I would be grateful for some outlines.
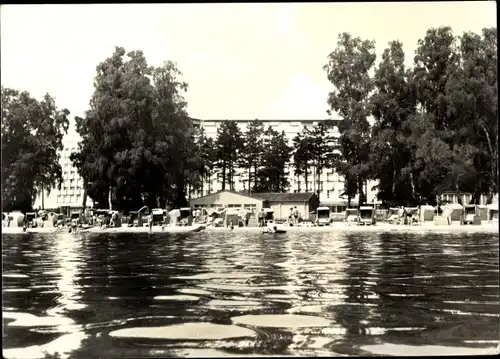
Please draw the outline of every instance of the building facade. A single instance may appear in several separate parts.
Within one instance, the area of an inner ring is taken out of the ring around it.
[[[37,197],[34,208],[40,208],[53,209],[61,207],[78,208],[82,208],[84,191],[83,186],[83,180],[79,175],[70,158],[72,153],[77,151],[78,147],[79,136],[75,133],[70,133],[63,138],[63,150],[59,152],[59,162],[61,166],[63,180],[60,189],[56,187],[50,191],[45,191]],[[87,206],[92,207],[94,202],[87,196]]]
[[[312,165],[309,171],[308,176],[307,191],[317,193],[319,189],[319,196],[320,200],[342,200],[341,196],[344,191],[344,178],[332,169],[324,169],[320,176],[320,180],[316,181],[316,172]],[[322,120],[314,120],[261,120],[266,130],[269,126],[279,132],[284,131],[289,141],[290,146],[293,142],[293,138],[305,128],[310,129]],[[191,196],[195,198],[222,190],[222,179],[220,174],[216,174],[207,180],[203,187],[203,192],[199,191],[192,191]],[[299,177],[294,175],[293,167],[289,163],[288,170],[288,177],[290,184],[289,192],[293,193],[306,192],[306,185],[304,176]],[[217,136],[217,131],[224,120],[206,120],[194,119],[195,125],[203,128],[207,136],[215,139]],[[247,191],[248,183],[248,174],[244,171],[237,171],[234,181],[234,191]],[[377,182],[369,181],[366,186],[367,202],[375,201],[377,192],[371,189]],[[247,127],[251,120],[234,120],[238,125],[242,132],[246,131]],[[340,137],[338,126],[334,124],[330,129],[330,134],[334,137]]]
[[[319,200],[315,193],[257,193],[249,194],[236,192],[227,190],[223,190],[197,198],[190,200],[190,208],[197,208],[216,209],[220,210],[224,208],[231,209],[244,209],[251,213],[251,218],[256,219],[255,215],[263,209],[268,208],[274,210],[274,218],[277,220],[285,220],[289,217],[291,209],[297,210],[301,218],[308,220],[311,212],[316,211],[319,204]],[[251,221],[256,225],[257,221]]]
[[[35,203],[35,208],[53,208],[64,207],[77,208],[81,207],[83,200],[83,182],[72,163],[69,156],[77,150],[80,138],[73,128],[63,139],[64,149],[59,152],[63,178],[61,189],[55,188],[51,190],[49,195],[46,190],[43,195],[38,196]],[[306,189],[305,177],[295,177],[293,168],[290,163],[287,170],[290,187],[288,193],[310,192],[319,193],[319,200],[334,200],[345,201],[341,196],[344,190],[344,178],[332,169],[324,169],[320,176],[319,184],[316,180],[316,170],[312,165],[308,172],[308,181]],[[261,120],[266,130],[269,126],[279,132],[284,131],[291,146],[295,136],[305,128],[312,129],[320,120]],[[191,191],[190,198],[196,198],[217,192],[222,190],[222,179],[220,174],[213,176],[204,183],[204,191]],[[217,131],[224,120],[207,120],[193,119],[194,125],[198,127],[203,127],[207,136],[216,139]],[[237,171],[234,192],[247,191],[248,180],[246,171]],[[376,191],[371,190],[376,182],[368,182],[367,188],[367,198],[369,202],[376,200]],[[246,131],[247,127],[251,120],[235,120],[242,132]],[[333,125],[330,129],[332,137],[341,137],[337,126]],[[87,196],[87,206],[93,206],[92,200]]]

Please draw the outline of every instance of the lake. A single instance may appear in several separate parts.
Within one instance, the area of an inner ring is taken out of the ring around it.
[[[478,354],[494,352],[500,338],[499,267],[499,234],[335,233],[288,233],[283,235],[201,232],[189,234],[39,234],[3,235],[3,275],[4,357],[43,358],[45,353],[59,352],[62,358],[127,357],[208,356],[425,355]]]

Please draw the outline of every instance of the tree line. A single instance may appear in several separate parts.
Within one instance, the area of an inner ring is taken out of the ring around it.
[[[328,99],[329,107],[340,116],[340,143],[342,155],[336,169],[345,177],[345,191],[349,197],[359,194],[364,199],[363,183],[370,179],[378,180],[378,198],[386,203],[399,204],[436,203],[436,196],[446,189],[472,193],[472,203],[477,203],[481,194],[487,194],[490,202],[494,193],[498,193],[498,147],[497,39],[496,28],[484,28],[481,34],[467,32],[459,37],[454,36],[450,27],[428,29],[424,38],[419,40],[412,67],[405,67],[405,55],[401,41],[392,41],[384,51],[380,62],[376,66],[375,41],[364,40],[346,33],[339,35],[336,49],[329,56],[329,61],[325,68],[329,80],[334,88]],[[367,122],[372,115],[373,124]]]
[[[473,203],[483,194],[491,196],[498,191],[497,53],[496,28],[483,29],[481,34],[468,32],[457,38],[449,27],[432,28],[419,40],[412,67],[406,67],[403,46],[399,41],[390,42],[377,65],[374,41],[362,39],[345,33],[339,35],[336,48],[329,55],[325,70],[332,87],[327,100],[330,115],[338,118],[339,139],[330,134],[331,121],[320,121],[312,128],[304,129],[289,142],[284,133],[265,126],[262,121],[253,120],[243,132],[234,121],[222,121],[215,139],[208,138],[203,128],[197,128],[187,113],[184,95],[188,87],[175,63],[168,61],[157,67],[149,66],[142,51],[130,51],[117,47],[112,55],[97,66],[93,93],[84,116],[75,118],[77,131],[82,138],[72,160],[83,180],[85,192],[97,206],[124,209],[136,209],[144,204],[152,207],[181,206],[186,204],[188,195],[194,190],[209,192],[208,180],[218,175],[224,189],[235,189],[236,177],[243,176],[246,190],[251,192],[286,191],[290,188],[290,166],[302,191],[310,191],[309,182],[316,181],[318,192],[321,173],[331,167],[344,177],[344,192],[349,200],[358,194],[361,202],[367,197],[364,188],[368,180],[378,180],[379,199],[390,204],[435,203],[436,194],[451,189],[473,193]],[[3,210],[30,208],[39,192],[61,184],[62,175],[58,152],[62,148],[62,138],[68,127],[68,109],[59,110],[50,94],[40,102],[24,92],[2,87],[2,182]]]
[[[284,131],[277,131],[270,126],[266,128],[263,121],[256,119],[249,122],[244,132],[234,120],[221,121],[215,140],[207,136],[204,129],[200,128],[197,139],[198,147],[205,156],[203,160],[204,169],[201,173],[200,185],[194,188],[205,194],[204,184],[212,182],[214,173],[219,177],[223,189],[235,190],[236,176],[242,178],[244,190],[248,192],[284,192],[289,190],[291,175],[289,169],[291,164],[294,175],[298,179],[299,190],[311,191],[309,184],[311,168],[316,168],[317,177],[311,180],[316,181],[319,190],[320,174],[326,168],[333,168],[335,161],[336,140],[329,131],[334,125],[334,121],[329,120],[321,121],[310,128],[304,127],[293,139],[291,144]],[[301,181],[305,177],[304,185],[301,189]]]

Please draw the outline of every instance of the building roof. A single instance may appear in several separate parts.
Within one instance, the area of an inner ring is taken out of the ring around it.
[[[303,193],[252,193],[251,196],[255,198],[259,198],[271,202],[306,202],[310,200],[314,196],[316,196],[316,194],[312,192],[307,192]]]
[[[196,201],[205,199],[211,196],[213,196],[219,194],[223,192],[227,192],[233,194],[243,196],[257,200],[261,201],[265,199],[262,199],[262,198],[252,195],[254,194],[251,195],[245,192],[239,192],[228,190],[219,190],[221,191],[214,192],[201,197],[196,198],[189,200],[192,201]]]

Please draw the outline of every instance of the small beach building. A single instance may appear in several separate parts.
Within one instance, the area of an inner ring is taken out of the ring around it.
[[[216,209],[229,208],[239,209],[242,208],[254,213],[258,212],[263,208],[269,207],[265,200],[253,195],[240,193],[227,190],[222,190],[220,191],[190,200],[190,206],[192,209],[201,208],[212,208]]]
[[[220,209],[224,208],[233,209],[237,209],[241,208],[257,214],[263,208],[269,208],[273,210],[275,219],[285,219],[289,216],[290,208],[297,207],[300,215],[303,219],[308,219],[310,211],[316,211],[319,205],[319,200],[316,194],[311,192],[305,193],[255,193],[237,192],[225,190],[190,200],[190,205],[192,209],[201,208],[211,208]]]
[[[259,198],[266,203],[267,206],[273,210],[275,219],[282,220],[287,219],[290,214],[290,208],[296,207],[301,217],[305,220],[309,220],[309,214],[316,211],[320,203],[319,199],[315,193],[311,192],[306,192],[302,193],[253,193],[252,196]]]
[[[437,198],[443,202],[451,204],[458,204],[465,205],[469,204],[472,199],[472,195],[471,193],[453,190],[445,191],[441,193]],[[481,205],[487,205],[487,195],[481,195],[479,199],[479,203],[474,203]],[[493,198],[493,203],[498,202],[498,193]]]
[[[331,217],[333,221],[343,221],[345,218],[345,212],[348,207],[348,201],[343,199],[327,199],[321,201],[320,206],[330,208],[331,212]],[[350,207],[358,207],[358,200],[353,199],[350,203]]]

